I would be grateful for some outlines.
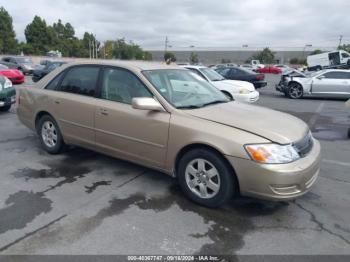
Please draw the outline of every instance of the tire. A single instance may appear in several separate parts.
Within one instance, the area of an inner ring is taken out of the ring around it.
[[[213,208],[221,206],[230,200],[237,191],[237,183],[232,168],[224,161],[223,157],[213,151],[203,148],[197,148],[185,153],[180,159],[177,170],[177,176],[180,186],[187,197],[194,202],[204,206]]]
[[[292,99],[299,99],[303,97],[303,87],[298,83],[291,83],[288,88],[287,91],[287,96]]]
[[[322,69],[322,67],[321,66],[317,66],[316,69],[316,71],[321,71]]]
[[[0,112],[6,112],[10,110],[11,106],[12,105],[8,105],[6,106],[0,107]]]
[[[228,92],[226,91],[222,91],[222,93],[232,101],[233,99],[232,95]]]
[[[43,115],[39,120],[37,126],[37,132],[39,136],[40,141],[43,147],[48,153],[53,154],[58,154],[62,152],[64,150],[65,146],[62,135],[56,122],[52,117],[48,115]]]

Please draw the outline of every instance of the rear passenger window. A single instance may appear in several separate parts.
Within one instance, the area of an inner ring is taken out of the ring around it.
[[[91,97],[95,95],[95,89],[99,71],[99,67],[91,66],[83,66],[79,67],[75,67],[69,70],[65,76],[60,86],[59,90],[65,92],[83,95],[87,96],[91,96]]]
[[[58,85],[63,75],[63,73],[61,73],[61,74],[57,76],[52,80],[49,83],[45,88],[45,89],[52,90],[57,90]]]

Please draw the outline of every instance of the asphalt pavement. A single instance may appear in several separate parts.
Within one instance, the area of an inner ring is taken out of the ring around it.
[[[320,176],[317,182],[309,193],[292,202],[270,202],[247,198],[237,198],[221,209],[210,209],[199,206],[187,200],[181,192],[175,180],[161,173],[80,148],[72,148],[62,155],[54,156],[48,154],[41,148],[37,136],[19,122],[14,109],[7,113],[0,113],[0,254],[162,254],[300,254],[350,254],[350,141],[347,137],[347,130],[350,125],[350,110],[345,108],[345,100],[310,99],[290,100],[275,91],[274,86],[279,77],[268,76],[269,86],[260,90],[261,97],[257,104],[292,114],[308,123],[315,137],[321,141],[323,155]]]

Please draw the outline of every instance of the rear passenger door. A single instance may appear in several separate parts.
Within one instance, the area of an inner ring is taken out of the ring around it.
[[[55,114],[64,138],[66,142],[75,144],[90,148],[94,148],[95,142],[94,119],[96,103],[95,93],[100,69],[99,66],[88,65],[71,67],[63,76],[57,89],[57,92],[53,92],[53,103]]]
[[[97,105],[95,115],[96,147],[100,150],[114,156],[132,161],[141,163],[152,167],[163,168],[164,166],[166,154],[170,116],[169,112],[159,112],[134,109],[131,105],[132,99],[136,97],[153,97],[153,95],[138,77],[130,71],[122,68],[114,67],[105,67],[103,71],[100,84],[101,92],[100,98]]]

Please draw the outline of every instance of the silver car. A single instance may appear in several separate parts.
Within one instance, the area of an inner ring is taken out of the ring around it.
[[[302,98],[304,96],[332,97],[343,98],[350,98],[350,71],[348,70],[331,69],[316,72],[311,74],[300,74],[296,75],[290,74],[282,76],[282,80],[276,88],[279,91],[284,93],[288,97],[294,99]]]

